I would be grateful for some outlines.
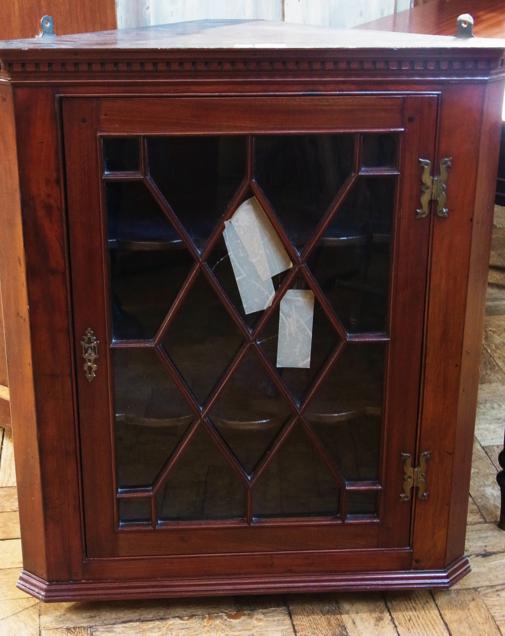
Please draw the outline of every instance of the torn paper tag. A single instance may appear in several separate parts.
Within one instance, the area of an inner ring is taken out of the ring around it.
[[[260,278],[256,269],[249,257],[231,222],[227,221],[223,232],[223,236],[239,291],[245,314],[249,314],[266,309],[271,305],[275,292],[275,290],[271,279],[263,280]]]
[[[292,263],[276,231],[256,198],[252,197],[242,203],[231,218],[231,222],[259,276],[262,280],[266,280],[292,267]]]
[[[291,289],[286,292],[280,303],[277,360],[276,367],[305,368],[310,368],[314,306],[314,295],[312,291]]]

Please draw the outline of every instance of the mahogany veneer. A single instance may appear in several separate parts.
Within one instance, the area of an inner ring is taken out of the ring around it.
[[[0,211],[4,236],[1,261],[24,566],[18,586],[43,600],[64,600],[332,590],[448,587],[469,570],[464,544],[484,300],[498,150],[505,41],[337,31],[272,23],[223,21],[0,43],[2,70],[0,105],[5,129],[0,141]],[[223,222],[251,195],[258,200],[289,256],[293,267],[274,278],[275,296],[266,311],[245,316],[222,239]],[[311,362],[308,369],[277,368],[275,358],[279,304],[286,290],[296,288],[313,292],[315,307]],[[432,183],[426,197],[427,160],[433,177],[447,177],[446,192]]]

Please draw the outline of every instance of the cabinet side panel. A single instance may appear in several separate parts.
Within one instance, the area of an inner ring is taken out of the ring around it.
[[[5,333],[5,324],[1,289],[0,285],[0,426],[6,428],[11,428],[10,403],[10,395],[8,377],[6,352]]]
[[[21,185],[21,195],[31,335],[33,370],[46,533],[47,567],[49,580],[63,580],[78,576],[83,553],[81,532],[75,413],[74,407],[69,298],[63,194],[59,154],[59,124],[54,93],[51,89],[19,88],[14,92]]]
[[[467,470],[455,462],[454,448],[456,439],[463,341],[465,330],[465,315],[470,258],[472,223],[478,161],[483,94],[486,86],[466,85],[445,87],[442,98],[438,160],[434,164],[434,172],[438,173],[440,158],[452,156],[452,166],[449,173],[447,195],[448,218],[439,218],[432,210],[432,252],[426,330],[424,389],[422,404],[421,425],[418,452],[431,451],[427,474],[429,497],[426,501],[415,500],[414,547],[414,563],[416,568],[436,568],[445,566],[448,526],[451,503],[453,471]]]
[[[501,105],[503,97],[503,81],[498,81],[488,85],[484,104],[479,152],[475,202],[473,214],[472,241],[470,259],[464,336],[461,366],[461,374],[454,460],[454,470],[452,476],[452,488],[446,562],[450,563],[464,552],[468,494],[470,481],[474,427],[476,414],[479,373],[479,362],[481,353],[485,300],[487,285],[497,166],[501,134]]]
[[[8,380],[6,358],[5,343],[5,339],[3,335],[4,329],[4,323],[3,310],[0,309],[0,385],[4,386],[8,386]],[[1,300],[1,292],[0,294],[0,302]],[[0,398],[2,397],[0,394]],[[0,306],[1,308],[1,301]]]
[[[29,306],[27,297],[17,157],[12,91],[8,82],[0,80],[0,119],[1,123],[0,146],[0,224],[2,235],[0,243],[0,267],[6,336],[6,347],[12,395],[11,406],[21,529],[23,544],[23,558],[26,569],[43,577],[46,573],[46,559],[43,504],[42,499],[39,450],[37,440],[37,429],[30,341]]]

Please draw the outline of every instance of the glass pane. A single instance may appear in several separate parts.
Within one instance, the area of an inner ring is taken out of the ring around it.
[[[290,415],[289,407],[253,353],[248,353],[232,376],[210,412],[211,419],[215,426],[231,448],[247,472],[250,474]]]
[[[133,498],[131,499],[118,499],[119,513],[119,517],[120,523],[151,523],[151,498]]]
[[[246,138],[237,136],[215,137],[153,137],[148,139],[148,153],[150,174],[198,247],[202,248],[207,238],[226,209],[233,195],[245,176]]]
[[[146,250],[115,249],[110,251],[111,297],[113,340],[150,339],[154,337],[193,265],[193,260],[187,251],[182,249]]]
[[[115,432],[117,481],[120,488],[150,486],[164,464],[168,460],[193,418],[189,407],[171,380],[154,350],[150,349],[113,349],[112,353],[115,393]]]
[[[282,517],[293,516],[336,515],[338,510],[339,494],[336,483],[322,460],[301,428],[296,426],[259,479],[253,490],[253,508],[255,517]]]
[[[163,343],[166,350],[199,401],[203,403],[238,351],[243,341],[240,331],[230,317],[219,299],[204,276],[200,274],[189,292],[168,331]]]
[[[357,185],[346,199],[316,247],[309,260],[309,266],[345,327],[349,332],[386,331],[387,307],[389,293],[391,236],[396,182],[395,177],[375,177],[371,178],[360,178]]]
[[[296,247],[301,248],[311,236],[317,224],[323,216],[345,180],[351,174],[353,163],[354,142],[353,135],[317,135],[259,136],[255,138],[254,172],[256,178],[283,224],[288,236]]]
[[[318,373],[325,362],[340,341],[339,336],[324,313],[316,298],[314,306],[310,368],[276,368],[278,374],[287,386],[297,403],[301,403],[306,393],[315,380]],[[277,308],[265,327],[260,334],[257,341],[274,367],[276,367],[279,323],[279,308]],[[307,285],[300,281],[295,283],[293,287],[297,289],[306,289]]]
[[[222,297],[225,293],[251,330],[264,313],[245,315],[223,239],[219,237],[206,261],[223,289],[216,291],[201,270],[188,290],[183,287],[195,262],[167,216],[141,180],[108,181],[106,191],[113,340],[153,340],[182,288],[185,293],[161,343],[199,404],[204,406],[246,339],[229,314]],[[194,521],[245,518],[246,488],[205,429],[212,424],[248,474],[253,474],[293,414],[290,400],[276,384],[280,379],[299,406],[342,339],[315,298],[310,368],[276,368],[279,313],[276,309],[256,339],[273,368],[267,371],[252,347],[233,373],[157,495],[160,521]],[[387,331],[390,261],[396,176],[361,176],[332,218],[307,263],[340,321],[351,333]],[[114,348],[111,353],[115,388],[115,447],[118,488],[150,487],[177,449],[195,416],[171,378],[160,354],[153,348]],[[379,480],[386,343],[352,343],[347,345],[303,414],[345,480],[355,482]],[[309,240],[353,169],[354,135],[313,135],[255,136],[254,175],[290,238],[299,249]],[[246,137],[152,137],[147,140],[150,175],[200,250],[219,223],[246,174]],[[298,422],[253,486],[253,513],[256,518],[339,515],[339,485]],[[378,168],[396,166],[398,149],[396,135],[363,135],[363,167]],[[104,159],[108,171],[139,169],[139,138],[104,139]],[[151,501],[146,497],[118,501],[121,523],[150,523]],[[377,492],[347,491],[346,508],[349,515],[377,515]],[[299,271],[290,289],[311,289]],[[289,271],[273,278],[276,290]]]
[[[324,414],[315,426],[316,431],[320,437],[326,450],[340,470],[346,480],[359,481],[378,480],[379,447],[381,418],[377,415],[370,414],[360,417],[352,413],[346,413],[341,416],[350,418],[339,420],[331,421],[333,414],[329,414],[325,421]]]
[[[326,450],[347,481],[378,480],[378,466],[380,454],[380,436],[382,417],[385,347],[384,343],[361,343],[347,346],[341,355],[307,408],[306,417],[321,440]]]
[[[378,507],[377,509],[378,499],[377,492],[369,491],[346,491],[347,515],[362,515],[373,516],[377,515]]]
[[[166,249],[168,245],[153,245],[153,243],[169,244],[173,248],[179,248],[183,246],[180,238],[166,216],[145,186],[141,181],[119,181],[106,183],[106,191],[108,226],[108,239],[110,248],[123,247],[149,249],[162,248]]]
[[[105,172],[122,171],[139,171],[139,139],[136,137],[109,137],[103,139],[103,151]]]
[[[158,497],[158,512],[160,520],[184,521],[201,520],[237,519],[245,516],[245,492],[242,483],[232,470],[207,434],[199,430],[178,462]]]
[[[397,165],[397,139],[396,135],[390,134],[370,134],[363,135],[362,158],[362,163],[363,167],[380,167],[395,168]]]

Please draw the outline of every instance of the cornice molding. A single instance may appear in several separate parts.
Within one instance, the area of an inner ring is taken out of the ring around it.
[[[247,52],[232,50],[216,55],[215,51],[197,54],[193,51],[163,54],[158,51],[131,52],[123,50],[120,55],[97,51],[81,53],[74,51],[70,54],[63,51],[18,52],[0,51],[0,71],[4,71],[14,83],[24,81],[51,82],[94,80],[167,80],[183,78],[257,78],[302,77],[319,75],[333,79],[338,78],[358,77],[362,79],[386,76],[393,78],[431,78],[435,79],[482,78],[505,74],[505,57],[485,51],[477,53],[469,50],[445,52],[437,50],[408,52],[403,50],[374,52],[360,50],[352,51],[278,51],[275,56],[257,51]]]

